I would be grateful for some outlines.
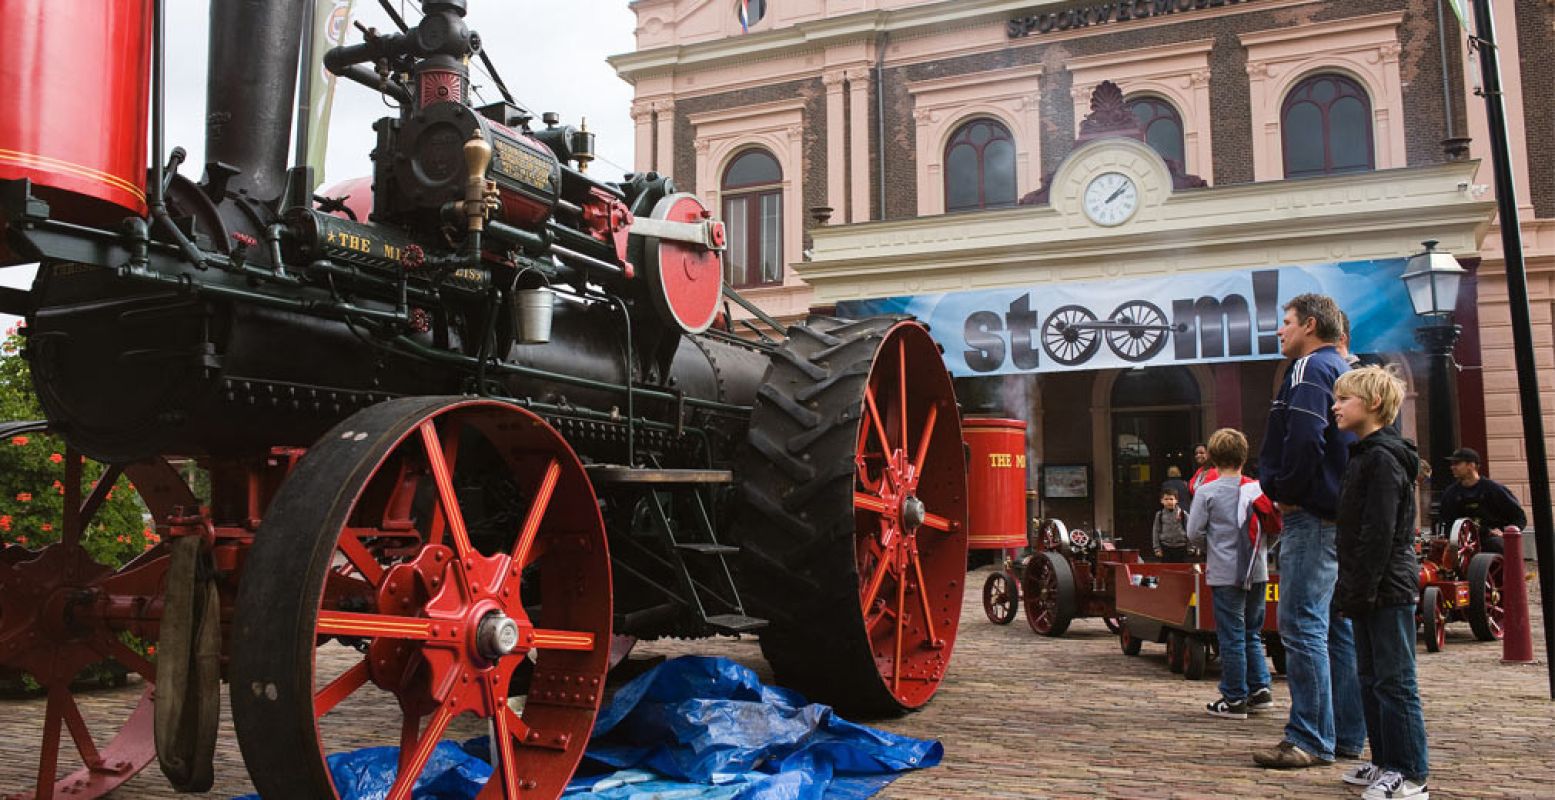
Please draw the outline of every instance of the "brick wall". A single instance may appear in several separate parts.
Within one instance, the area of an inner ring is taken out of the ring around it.
[[[1550,87],[1555,86],[1555,48],[1552,44],[1551,33],[1555,26],[1555,6],[1547,0],[1516,0],[1528,156],[1530,185],[1537,218],[1555,218],[1555,110],[1549,100]]]

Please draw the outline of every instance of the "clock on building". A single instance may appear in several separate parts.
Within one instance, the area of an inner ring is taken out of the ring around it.
[[[1087,217],[1095,224],[1109,227],[1121,224],[1129,219],[1138,208],[1140,199],[1137,187],[1133,179],[1121,172],[1105,172],[1094,178],[1086,187],[1083,198],[1083,209]]]

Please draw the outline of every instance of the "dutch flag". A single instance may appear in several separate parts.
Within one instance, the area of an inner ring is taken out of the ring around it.
[[[739,19],[743,33],[748,33],[750,17],[749,8],[749,0],[740,0]]]

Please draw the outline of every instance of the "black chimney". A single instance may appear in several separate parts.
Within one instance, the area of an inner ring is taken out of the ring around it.
[[[228,183],[229,190],[246,190],[251,197],[265,202],[279,198],[285,186],[300,45],[308,4],[305,0],[211,0],[206,145],[207,161],[220,161],[243,171]]]

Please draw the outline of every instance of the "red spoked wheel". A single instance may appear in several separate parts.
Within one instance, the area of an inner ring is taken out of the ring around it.
[[[1469,563],[1466,572],[1466,578],[1469,584],[1469,603],[1467,616],[1472,632],[1479,641],[1501,640],[1504,635],[1504,620],[1505,610],[1502,597],[1503,555],[1491,553],[1477,553]]]
[[[83,461],[74,451],[63,453],[64,474],[60,483],[64,511],[58,541],[37,549],[14,545],[0,549],[0,670],[31,676],[47,695],[33,789],[6,798],[100,798],[132,778],[156,757],[153,694],[156,671],[153,663],[121,638],[121,631],[140,624],[147,633],[155,621],[130,611],[136,598],[151,600],[166,563],[158,546],[117,570],[95,561],[82,544],[100,508],[120,476],[128,476],[155,520],[165,520],[176,505],[192,508],[196,502],[178,473],[161,459],[125,466],[108,466],[94,486],[83,486]],[[86,710],[77,700],[79,675],[110,660],[146,682],[138,700],[123,704],[95,702]],[[43,423],[7,426],[3,438],[44,431]],[[67,734],[73,753],[63,744]]]
[[[1077,614],[1078,601],[1073,570],[1067,560],[1057,552],[1045,551],[1035,555],[1028,564],[1023,577],[1022,593],[1024,598],[1024,608],[1029,626],[1036,634],[1052,637],[1062,636]]]
[[[750,448],[738,471],[746,505],[741,526],[742,580],[756,614],[770,621],[760,640],[779,681],[852,713],[888,714],[921,707],[937,691],[948,666],[959,623],[966,568],[966,475],[955,392],[935,343],[923,326],[894,317],[852,322],[827,318],[792,327],[765,378],[751,417]]]
[[[1012,573],[1001,570],[990,574],[984,584],[982,597],[985,613],[992,623],[1003,625],[1011,623],[1019,611],[1019,596],[1018,582]]]
[[[494,401],[456,398],[414,398],[383,403],[358,413],[327,433],[305,456],[272,501],[249,556],[238,600],[231,696],[239,742],[255,785],[265,797],[340,797],[325,759],[332,754],[374,744],[399,744],[399,770],[388,798],[407,798],[440,741],[492,733],[493,774],[480,797],[558,797],[577,766],[598,710],[611,644],[610,566],[604,526],[592,488],[575,454],[553,428],[525,410]]]

